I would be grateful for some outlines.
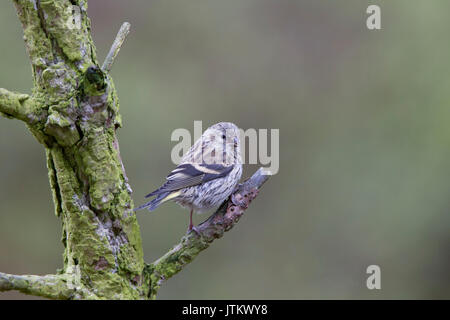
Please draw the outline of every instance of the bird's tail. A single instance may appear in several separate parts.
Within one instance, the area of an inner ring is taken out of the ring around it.
[[[179,195],[179,191],[173,192],[169,191],[157,195],[157,197],[150,201],[134,209],[134,211],[140,210],[146,208],[150,211],[151,211],[155,210],[158,206],[165,202],[174,198]]]

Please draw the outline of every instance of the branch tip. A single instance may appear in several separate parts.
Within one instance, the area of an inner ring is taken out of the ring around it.
[[[106,72],[110,71],[123,43],[130,30],[131,25],[127,22],[124,22],[121,27],[117,34],[115,39],[105,60],[102,66],[102,70]]]
[[[19,93],[10,91],[0,87],[0,115],[10,118],[18,119],[30,124],[34,123],[33,122],[34,104],[32,97],[27,94]]]
[[[31,275],[13,275],[0,272],[0,292],[16,290],[26,294],[54,299],[68,299],[73,298],[77,287],[69,285],[73,280],[71,275],[64,274],[58,275],[47,275],[43,276]]]

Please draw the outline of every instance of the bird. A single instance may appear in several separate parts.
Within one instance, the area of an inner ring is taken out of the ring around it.
[[[167,201],[172,201],[190,210],[190,216],[188,232],[194,228],[192,220],[193,212],[200,213],[219,206],[230,196],[237,186],[242,174],[242,163],[240,145],[240,133],[238,127],[230,122],[219,122],[206,129],[202,135],[190,148],[182,158],[178,166],[167,175],[166,180],[159,188],[145,196],[147,198],[156,197],[150,201],[138,207],[134,211],[146,208],[151,212]]]

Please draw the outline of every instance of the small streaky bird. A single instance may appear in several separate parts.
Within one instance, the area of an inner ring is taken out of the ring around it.
[[[240,148],[239,128],[230,122],[220,122],[208,128],[183,157],[179,165],[166,177],[166,181],[161,187],[147,195],[146,198],[155,197],[154,199],[140,206],[134,210],[146,208],[151,211],[155,210],[161,204],[171,200],[186,208],[190,209],[190,221],[188,231],[193,229],[192,216],[193,211],[200,213],[218,206],[226,200],[235,189],[242,175],[242,162]]]

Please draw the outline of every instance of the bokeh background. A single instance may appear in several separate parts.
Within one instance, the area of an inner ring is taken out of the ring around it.
[[[111,72],[119,94],[124,125],[119,133],[121,153],[134,193],[135,204],[142,203],[145,194],[157,187],[172,168],[170,135],[175,128],[193,129],[193,120],[202,120],[204,128],[219,121],[232,121],[242,128],[280,128],[280,171],[272,177],[236,227],[215,243],[184,270],[165,284],[160,291],[159,299],[371,299],[450,298],[450,107],[450,80],[449,1],[396,1],[326,0],[292,1],[250,0],[205,1],[162,0],[146,1],[93,0],[88,7],[100,61],[105,56],[122,22],[130,21],[132,29]],[[62,266],[61,222],[55,217],[48,184],[44,150],[19,121],[0,118],[0,271],[18,274],[47,274]],[[30,93],[31,72],[22,37],[22,30],[11,1],[0,1],[0,87]],[[177,243],[186,230],[189,215],[175,204],[166,204],[152,214],[138,213],[146,260],[150,263]],[[380,4],[382,13],[382,31],[369,31],[366,27],[366,9],[369,4]],[[366,285],[366,267],[372,264],[381,266],[381,290],[367,290]],[[0,299],[34,298],[10,292],[0,294]],[[245,166],[244,176],[250,176],[258,166]],[[196,223],[200,222],[207,216],[196,216]]]

